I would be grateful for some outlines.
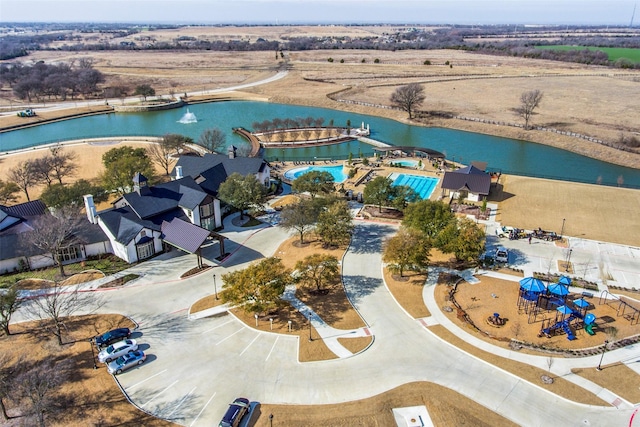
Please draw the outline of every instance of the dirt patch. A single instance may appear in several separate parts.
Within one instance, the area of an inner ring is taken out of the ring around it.
[[[382,394],[366,399],[331,405],[260,405],[260,417],[255,422],[255,427],[270,427],[269,414],[273,415],[273,425],[318,426],[396,426],[392,411],[393,408],[425,405],[435,426],[474,426],[478,427],[501,426],[515,426],[512,422],[496,413],[452,390],[429,382],[415,382],[400,386]]]
[[[539,355],[553,354],[558,355],[582,354],[582,349],[587,349],[587,354],[598,354],[599,347],[605,339],[609,339],[607,329],[612,326],[617,328],[617,340],[637,335],[637,327],[623,317],[617,317],[615,303],[600,305],[597,299],[585,299],[591,303],[588,312],[596,315],[596,335],[590,335],[574,322],[572,327],[577,339],[568,341],[566,334],[558,334],[550,338],[538,336],[545,320],[554,324],[557,312],[543,310],[534,318],[529,316],[523,309],[518,307],[519,285],[517,281],[508,281],[479,275],[480,283],[472,284],[462,281],[458,286],[454,296],[463,311],[481,331],[477,331],[461,319],[460,315],[449,300],[450,286],[438,285],[435,295],[439,307],[448,306],[454,309],[451,313],[445,313],[452,321],[477,337],[498,346],[508,349],[511,338],[532,344],[530,351],[543,347],[549,351],[538,351]],[[488,326],[485,319],[497,312],[502,318],[508,319],[504,326],[497,328]],[[579,299],[583,295],[569,295],[568,300]]]
[[[384,268],[384,279],[387,286],[394,298],[402,308],[406,310],[415,319],[430,316],[430,311],[425,307],[423,296],[423,289],[426,279],[426,275],[412,272],[405,273],[405,277],[400,280],[396,279],[393,274],[390,273],[387,268]]]
[[[594,368],[578,369],[572,369],[573,373],[581,376],[613,392],[633,404],[640,402],[640,389],[638,386],[638,374],[624,364],[619,363],[611,365],[603,365],[601,372]]]
[[[127,319],[118,315],[91,315],[67,319],[64,340],[67,344],[61,347],[34,322],[23,323],[12,325],[12,336],[0,338],[0,353],[9,355],[13,358],[23,355],[27,361],[38,364],[46,360],[67,360],[71,365],[68,371],[69,377],[60,388],[56,389],[56,395],[72,403],[65,406],[63,411],[51,416],[47,425],[79,427],[90,425],[141,425],[157,427],[168,427],[176,424],[154,418],[139,410],[129,403],[121,392],[113,378],[106,370],[103,364],[98,363],[98,369],[93,369],[90,345],[88,338],[115,327],[136,327]],[[9,415],[15,418],[4,422],[3,426],[16,427],[23,425],[34,425],[22,416],[25,407],[9,399],[4,399]]]
[[[553,383],[545,383],[541,381],[541,377],[545,375],[549,376],[549,372],[543,370],[529,365],[500,357],[488,352],[482,351],[461,339],[441,325],[428,327],[434,333],[441,338],[451,343],[464,351],[482,359],[532,383],[540,386],[551,392],[575,402],[591,405],[608,406],[609,402],[604,401],[592,394],[587,392],[582,388],[560,377],[554,377]]]

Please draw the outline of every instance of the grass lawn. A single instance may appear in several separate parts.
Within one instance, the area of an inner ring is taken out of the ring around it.
[[[107,255],[100,258],[88,260],[81,262],[64,265],[65,278],[60,276],[58,267],[51,267],[44,269],[6,274],[0,276],[0,288],[6,288],[21,280],[28,279],[39,279],[51,281],[55,280],[62,281],[71,276],[89,270],[98,270],[106,276],[116,273],[132,266],[114,255]]]
[[[610,61],[615,61],[621,58],[625,58],[635,63],[640,63],[640,49],[634,48],[612,48],[589,46],[554,45],[549,46],[536,46],[536,49],[551,50],[583,50],[585,49],[593,51],[602,51],[606,53]]]

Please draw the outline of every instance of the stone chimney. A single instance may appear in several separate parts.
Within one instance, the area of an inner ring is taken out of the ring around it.
[[[183,178],[182,167],[182,166],[177,165],[175,168],[175,180],[179,180],[179,179]]]
[[[89,194],[89,195],[83,195],[86,213],[88,219],[92,224],[96,224],[97,222],[96,214],[96,210],[93,199],[93,196]]]

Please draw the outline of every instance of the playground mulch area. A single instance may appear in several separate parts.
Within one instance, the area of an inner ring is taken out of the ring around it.
[[[557,317],[555,311],[542,311],[532,323],[528,323],[528,315],[518,308],[519,285],[517,281],[509,281],[483,276],[478,276],[480,283],[472,284],[465,282],[460,283],[454,296],[456,301],[469,318],[482,333],[478,331],[463,320],[449,298],[450,286],[438,285],[436,292],[436,299],[440,307],[450,306],[454,311],[446,314],[449,318],[470,333],[493,344],[508,348],[510,339],[514,338],[518,340],[551,349],[576,351],[587,349],[584,353],[593,352],[597,353],[605,340],[618,340],[638,334],[638,325],[633,325],[623,316],[617,317],[618,303],[599,304],[599,297],[585,299],[591,304],[588,311],[596,316],[595,335],[590,335],[581,327],[575,328],[576,322],[571,322],[577,339],[570,341],[564,333],[550,337],[538,336],[544,319],[551,319],[552,325]],[[503,326],[497,327],[488,323],[487,318],[493,316],[494,312],[507,321]],[[571,300],[578,298],[582,295],[568,295]]]

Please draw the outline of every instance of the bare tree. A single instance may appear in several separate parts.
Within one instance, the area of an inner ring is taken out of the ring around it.
[[[81,241],[76,234],[85,223],[79,215],[72,209],[63,208],[56,211],[56,215],[43,215],[32,222],[33,230],[26,235],[27,242],[32,245],[44,251],[43,255],[51,258],[59,268],[60,275],[64,278],[63,256],[63,252],[70,252],[76,250]]]
[[[73,162],[78,158],[74,152],[67,151],[63,151],[61,145],[57,145],[50,148],[50,164],[52,171],[52,175],[57,179],[59,184],[63,185],[62,179],[65,177],[72,177],[77,170],[77,165]]]
[[[199,136],[198,144],[206,148],[211,152],[220,152],[226,145],[226,135],[221,129],[217,128],[210,128],[212,129],[207,129]]]
[[[29,303],[26,307],[26,312],[29,317],[42,322],[45,329],[56,337],[59,346],[63,345],[63,333],[66,329],[64,322],[66,318],[71,316],[80,311],[85,312],[93,312],[102,305],[102,301],[92,292],[81,292],[79,286],[60,286],[58,282],[55,282],[53,287],[46,289],[45,293],[29,301]]]
[[[4,420],[12,418],[8,415],[5,403],[6,399],[14,400],[16,397],[16,380],[17,372],[22,363],[20,358],[18,362],[12,363],[12,358],[6,353],[0,353],[0,411]]]
[[[525,129],[529,129],[530,120],[532,115],[534,111],[539,105],[542,99],[543,95],[541,91],[536,89],[532,91],[528,91],[521,94],[520,100],[521,104],[517,110],[518,114],[525,120]]]
[[[46,424],[47,414],[53,413],[64,408],[59,404],[61,396],[58,392],[58,388],[67,378],[70,361],[57,362],[54,367],[54,361],[50,360],[39,364],[23,372],[15,379],[21,396],[29,402],[29,415],[35,419],[36,423],[39,427],[44,427]]]
[[[9,180],[15,183],[25,195],[28,201],[30,201],[29,188],[33,186],[36,182],[35,177],[33,173],[33,162],[29,160],[21,162],[13,168],[9,170],[8,176]]]
[[[424,89],[419,83],[412,83],[405,86],[400,87],[393,92],[390,99],[391,103],[409,114],[409,119],[412,119],[412,113],[417,107],[421,106],[425,99]]]
[[[22,304],[23,300],[20,296],[16,286],[12,286],[0,292],[0,326],[7,336],[11,334],[9,327],[11,316],[19,309]]]
[[[160,167],[165,170],[165,175],[169,175],[169,167],[173,164],[175,160],[171,156],[174,148],[160,141],[160,142],[151,144],[147,146],[146,151],[149,158]]]
[[[40,183],[45,183],[49,188],[53,182],[51,156],[46,156],[39,158],[33,159],[31,165],[32,169],[31,170],[34,180]]]
[[[17,197],[15,193],[20,192],[20,187],[14,182],[7,181],[7,182],[0,179],[0,204],[6,204],[13,203],[17,201]]]

